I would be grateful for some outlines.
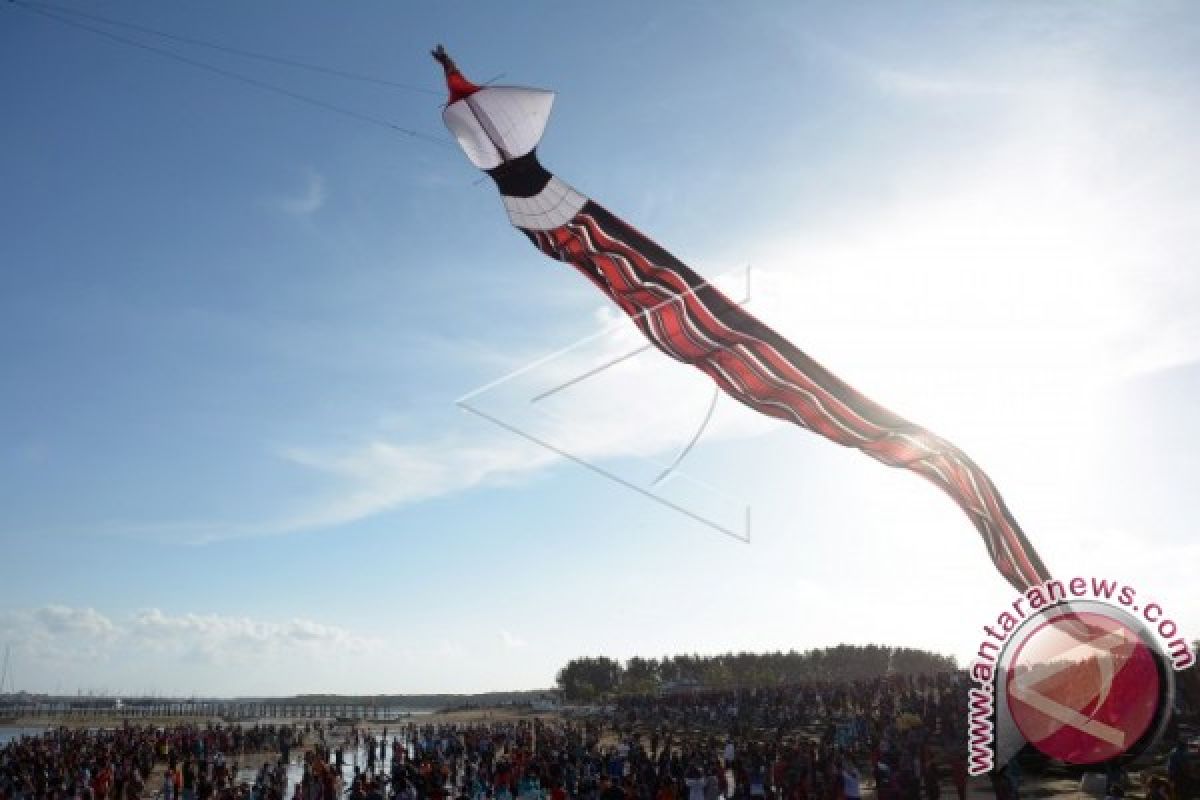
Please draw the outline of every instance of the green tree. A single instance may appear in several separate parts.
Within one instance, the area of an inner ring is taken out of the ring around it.
[[[621,681],[622,669],[621,665],[613,659],[601,656],[574,659],[559,671],[556,680],[568,700],[579,701],[590,701],[615,692]]]
[[[654,659],[647,659],[635,656],[626,661],[623,674],[621,678],[621,691],[631,693],[650,693],[656,691],[660,683],[660,666],[658,661]]]
[[[843,645],[813,650],[764,653],[739,652],[708,656],[682,654],[654,659],[631,657],[623,666],[609,658],[582,658],[571,661],[559,672],[558,683],[570,700],[594,700],[617,691],[630,694],[655,692],[664,681],[695,680],[710,688],[758,688],[825,680],[862,680],[888,675],[931,674],[956,670],[956,661],[951,657],[919,649],[874,645]]]

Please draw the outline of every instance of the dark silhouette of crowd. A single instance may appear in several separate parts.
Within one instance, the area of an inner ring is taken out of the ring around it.
[[[300,745],[301,730],[291,725],[221,726],[182,725],[170,728],[125,725],[119,728],[99,730],[57,728],[36,736],[21,736],[0,749],[0,800],[134,800],[153,793],[167,800],[212,800],[236,795],[237,758],[250,753],[279,752],[285,762],[290,748]],[[152,776],[158,766],[160,776]]]

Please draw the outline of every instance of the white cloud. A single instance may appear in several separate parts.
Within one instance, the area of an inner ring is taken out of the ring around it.
[[[702,443],[758,435],[780,424],[752,413],[725,397],[719,398],[716,412],[704,425],[713,390],[711,380],[651,349],[627,359],[623,357],[647,345],[633,324],[612,309],[599,307],[594,316],[596,333],[552,355],[519,360],[510,355],[501,359],[515,372],[471,400],[472,407],[499,404],[501,419],[574,457],[589,462],[610,462],[620,459],[643,459],[646,473],[654,475],[670,465],[699,430]],[[462,424],[449,433],[425,438],[379,436],[349,447],[291,447],[279,452],[284,461],[328,476],[328,490],[320,497],[275,518],[256,521],[198,521],[109,525],[111,531],[150,538],[203,543],[247,537],[274,536],[347,524],[414,503],[483,486],[503,485],[528,479],[566,460],[554,451],[472,417],[461,416]],[[535,404],[530,401],[540,390],[563,386],[563,391]],[[733,296],[740,296],[734,285],[746,279],[739,270],[725,284]],[[589,375],[595,366],[619,362],[595,375]],[[674,475],[686,473],[685,460]]]
[[[114,634],[116,629],[110,619],[91,608],[77,609],[59,605],[49,605],[32,611],[33,619],[43,628],[52,635],[77,635],[87,637],[105,637]]]
[[[308,170],[305,175],[304,184],[300,190],[292,194],[280,196],[276,200],[277,207],[286,213],[295,216],[309,216],[322,208],[326,199],[325,182],[323,176],[313,170]]]
[[[666,467],[699,430],[704,442],[762,434],[778,425],[727,399],[718,399],[718,411],[704,425],[713,387],[709,379],[646,347],[646,340],[625,317],[604,306],[595,312],[596,333],[551,355],[515,363],[517,367],[510,375],[469,395],[470,408],[482,408],[516,429],[509,431],[464,426],[458,433],[429,442],[370,441],[354,449],[321,452],[294,448],[285,454],[290,461],[330,474],[343,482],[345,490],[324,505],[279,524],[279,531],[346,523],[427,498],[528,477],[564,459],[555,452],[521,437],[530,434],[575,458],[590,462],[609,462],[619,459],[643,459],[654,472]],[[735,297],[746,278],[740,270],[719,281]],[[534,400],[548,391],[553,395]]]
[[[271,622],[242,617],[190,613],[172,616],[157,609],[148,609],[135,615],[129,627],[130,637],[152,648],[195,651],[235,659],[241,654],[260,656],[265,652],[301,650],[312,653],[333,649],[352,652],[366,652],[379,646],[379,639],[355,634],[347,629],[304,619],[295,619],[285,622]]]
[[[882,91],[893,94],[915,97],[947,98],[967,96],[998,95],[1011,93],[1013,88],[1003,84],[996,84],[956,77],[925,75],[898,69],[878,66],[865,66],[869,77]]]
[[[405,664],[406,674],[421,674],[440,690],[448,686],[436,682],[437,670],[463,665],[469,652],[462,642],[408,625],[402,631],[358,630],[331,622],[300,617],[280,619],[193,612],[175,613],[152,607],[124,615],[105,614],[94,609],[56,605],[37,608],[0,610],[0,643],[11,642],[15,687],[31,691],[106,691],[105,687],[119,687],[122,692],[156,692],[175,696],[190,694],[224,695],[230,692],[275,696],[311,691],[384,692],[397,691],[395,664]]]
[[[197,660],[209,664],[246,664],[261,660],[285,659],[297,656],[316,661],[374,653],[384,645],[380,639],[338,626],[300,618],[280,622],[211,614],[188,613],[172,615],[157,609],[147,609],[117,621],[93,608],[77,608],[60,605],[49,605],[37,608],[8,610],[0,614],[0,638],[11,641],[26,675],[35,670],[57,674],[74,665],[121,659],[131,662],[166,660]]]
[[[84,665],[106,660],[122,633],[121,628],[107,616],[92,608],[74,608],[61,605],[49,605],[30,609],[12,609],[0,613],[0,640],[11,644],[14,650],[14,661],[31,660],[43,664],[68,665]]]
[[[296,449],[284,453],[287,460],[331,475],[341,485],[335,497],[308,511],[280,522],[280,531],[336,525],[356,520],[402,505],[474,487],[494,476],[520,474],[544,465],[552,460],[552,456],[520,441],[495,441],[483,444],[454,437],[445,437],[430,442],[402,443],[376,439],[353,449],[324,452]]]
[[[502,629],[499,632],[499,636],[504,647],[509,650],[522,648],[526,647],[528,643],[523,639],[513,634],[506,630]]]
[[[864,51],[852,49],[806,32],[802,36],[810,50],[820,54],[839,69],[884,93],[903,97],[951,100],[975,96],[1007,95],[1020,91],[1021,87],[1013,82],[981,77],[970,72],[971,66],[956,62],[952,69],[944,68],[935,72],[926,67],[922,68],[893,64]]]

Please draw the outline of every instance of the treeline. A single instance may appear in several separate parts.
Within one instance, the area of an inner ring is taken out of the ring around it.
[[[730,653],[710,656],[688,655],[665,656],[661,659],[634,657],[624,663],[605,657],[585,657],[572,660],[558,672],[557,683],[568,700],[588,702],[616,694],[653,693],[670,682],[691,681],[706,689],[760,688],[831,679],[848,680],[870,679],[888,674],[911,675],[950,671],[957,668],[955,658],[917,649],[880,646],[839,645],[831,648],[769,653]]]

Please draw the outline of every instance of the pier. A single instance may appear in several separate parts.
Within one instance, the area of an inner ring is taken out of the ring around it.
[[[227,721],[276,720],[327,720],[344,719],[368,722],[389,722],[408,718],[413,712],[412,708],[350,703],[308,703],[270,699],[207,700],[203,699],[130,699],[88,697],[84,698],[57,698],[38,701],[12,702],[0,701],[0,718],[41,719],[101,718],[122,719],[192,717],[219,719]]]

